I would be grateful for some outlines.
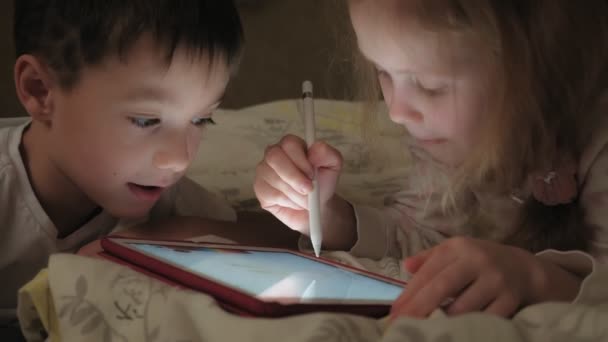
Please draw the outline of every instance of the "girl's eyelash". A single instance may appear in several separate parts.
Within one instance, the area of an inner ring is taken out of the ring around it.
[[[448,86],[443,86],[436,88],[429,88],[422,84],[418,78],[414,75],[410,75],[410,80],[411,84],[415,86],[415,87],[426,95],[430,97],[438,96],[444,93],[447,87]],[[386,77],[390,78],[390,75],[384,70],[376,67],[376,71],[379,78],[383,78]]]
[[[430,96],[435,96],[440,95],[445,91],[446,87],[447,86],[443,86],[436,88],[429,88],[423,85],[419,80],[419,79],[414,76],[411,76],[411,80],[414,85],[420,90],[426,94]]]
[[[420,90],[432,97],[441,95],[445,92],[446,88],[447,87],[442,87],[434,89],[425,88],[424,86],[420,86]]]
[[[206,118],[202,118],[194,119],[193,122],[194,125],[197,126],[203,127],[209,125],[214,125],[216,124],[214,120],[213,119],[209,117],[204,117]]]
[[[146,118],[132,117],[128,117],[131,122],[131,123],[138,127],[143,128],[148,128],[156,125],[160,123],[160,119],[154,118]]]

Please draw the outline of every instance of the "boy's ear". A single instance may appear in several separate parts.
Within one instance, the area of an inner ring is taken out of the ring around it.
[[[54,82],[48,68],[35,56],[26,54],[19,56],[15,64],[14,71],[14,76],[17,96],[26,110],[34,120],[40,121],[49,124],[52,118],[53,108],[52,93]]]

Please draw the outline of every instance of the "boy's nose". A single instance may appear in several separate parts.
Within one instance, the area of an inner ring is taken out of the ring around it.
[[[154,165],[160,169],[170,170],[174,172],[182,172],[188,167],[192,159],[192,149],[188,140],[188,139],[181,137],[176,137],[169,140],[166,145],[155,153],[154,160]]]

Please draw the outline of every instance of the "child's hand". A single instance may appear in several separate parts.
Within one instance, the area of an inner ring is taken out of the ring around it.
[[[78,250],[76,254],[84,256],[99,258],[98,254],[103,251],[102,247],[101,246],[100,240],[95,240],[82,247]]]
[[[323,142],[315,142],[307,152],[305,140],[292,135],[287,135],[277,144],[267,147],[263,160],[257,166],[254,184],[254,190],[262,208],[268,211],[290,228],[304,234],[308,235],[309,231],[307,195],[312,189],[312,180],[315,168],[317,171],[317,178],[320,190],[321,210],[324,217],[327,212],[324,208],[329,200],[334,194],[337,182],[342,166],[342,156],[339,151]]]
[[[437,246],[405,260],[405,267],[413,276],[406,289],[393,305],[391,312],[392,317],[405,316],[425,318],[449,298],[455,299],[444,308],[449,315],[461,314],[473,311],[479,311],[506,317],[513,315],[520,306],[531,302],[534,285],[533,274],[538,271],[537,258],[527,251],[514,247],[486,241],[459,237],[450,239]]]

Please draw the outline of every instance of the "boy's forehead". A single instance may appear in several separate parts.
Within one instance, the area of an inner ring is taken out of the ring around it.
[[[134,73],[139,73],[138,77],[146,79],[169,78],[174,74],[179,73],[187,73],[196,78],[200,78],[206,81],[213,78],[223,78],[224,74],[229,74],[229,67],[220,52],[211,57],[208,52],[202,52],[192,51],[182,46],[177,46],[172,55],[169,55],[169,49],[156,42],[149,36],[145,35],[120,55],[116,54],[107,58],[103,65],[103,69],[110,72],[118,70],[122,72],[126,71]]]
[[[215,67],[218,64],[227,64],[223,51],[211,51],[203,49],[199,50],[182,45],[178,45],[174,48],[163,42],[156,39],[150,34],[143,34],[130,46],[123,50],[116,53],[114,57],[127,64],[137,63],[143,60],[154,59],[168,68],[174,63],[185,64],[190,64],[194,67],[198,67],[205,70]]]
[[[220,100],[230,77],[230,73],[225,61],[220,58],[210,59],[203,55],[195,57],[188,50],[177,48],[172,58],[167,60],[164,51],[150,41],[142,41],[137,43],[125,54],[126,58],[110,57],[99,66],[84,69],[82,75],[87,85],[80,90],[88,92],[98,92],[100,96],[104,96],[119,103],[180,104],[190,103],[192,107],[203,108],[212,105]]]
[[[167,87],[163,87],[158,85],[149,84],[147,85],[143,85],[137,86],[127,90],[124,94],[123,100],[126,102],[141,103],[171,103],[178,102],[176,95],[176,91]],[[218,106],[220,103],[224,95],[223,88],[217,90],[215,94],[211,94],[205,102],[209,106]]]
[[[125,94],[125,100],[130,101],[138,102],[143,101],[151,101],[168,102],[171,98],[170,93],[164,89],[160,87],[154,86],[149,84],[147,85],[143,85],[129,89]]]

